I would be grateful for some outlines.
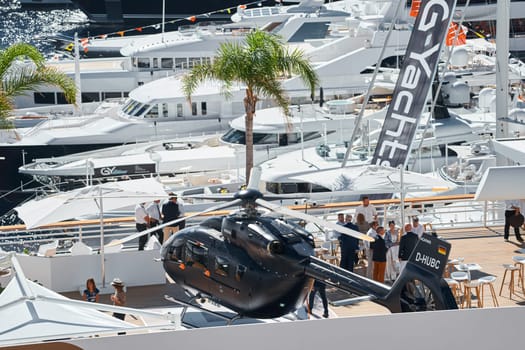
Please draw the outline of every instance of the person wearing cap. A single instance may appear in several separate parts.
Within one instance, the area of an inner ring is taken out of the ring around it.
[[[118,278],[114,278],[111,284],[114,287],[115,291],[110,297],[111,300],[115,306],[125,306],[126,302],[126,293],[124,290],[124,283]],[[113,317],[123,320],[125,319],[125,314],[121,313],[114,312]]]
[[[377,221],[377,211],[374,205],[370,204],[369,197],[367,196],[363,196],[362,199],[362,204],[357,207],[355,211],[356,218],[359,213],[363,214],[365,218],[366,222],[370,223],[370,225],[373,221]]]
[[[419,218],[417,217],[413,217],[412,222],[412,232],[416,234],[419,237],[417,238],[421,238],[424,232],[424,227],[420,224],[419,223]]]
[[[171,192],[169,199],[162,207],[163,224],[177,219],[181,217],[181,212],[180,207],[177,202],[177,195]],[[175,234],[179,229],[180,223],[175,223],[163,228],[163,242],[166,242],[172,234]]]

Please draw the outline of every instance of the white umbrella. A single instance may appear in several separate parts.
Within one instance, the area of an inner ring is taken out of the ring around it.
[[[167,198],[166,192],[161,184],[154,178],[106,183],[60,193],[41,199],[31,200],[15,208],[19,216],[25,223],[27,229],[33,228],[81,216],[99,213],[100,223],[101,246],[100,251],[102,262],[102,282],[105,283],[104,260],[104,237],[103,216],[104,210],[112,210],[158,199]]]

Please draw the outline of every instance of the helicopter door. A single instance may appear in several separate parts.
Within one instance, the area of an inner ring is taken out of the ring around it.
[[[186,252],[185,257],[186,267],[190,269],[191,273],[188,279],[198,287],[202,288],[207,291],[211,274],[210,269],[208,258],[208,248],[201,243],[197,242],[188,241],[186,244]]]

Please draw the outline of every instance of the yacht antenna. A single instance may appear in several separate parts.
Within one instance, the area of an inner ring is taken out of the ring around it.
[[[165,23],[165,0],[163,0],[162,3],[162,25],[161,29],[162,37],[162,42],[164,42]]]
[[[75,114],[79,116],[82,112],[82,105],[81,82],[80,74],[79,51],[79,45],[78,34],[79,33],[75,32],[74,37],[74,44],[75,42],[74,51],[75,55],[74,56],[75,79],[76,92],[75,99],[76,99]]]

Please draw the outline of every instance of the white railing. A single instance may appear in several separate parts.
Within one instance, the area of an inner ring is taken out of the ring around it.
[[[404,222],[410,222],[411,217],[418,215],[420,223],[438,232],[445,229],[449,230],[464,228],[501,226],[504,222],[504,204],[500,202],[480,202],[472,200],[473,195],[460,195],[456,196],[446,196],[405,199],[405,215]],[[66,251],[75,241],[82,241],[96,250],[100,247],[100,224],[98,220],[87,220],[83,221],[65,222],[39,229],[26,230],[23,225],[0,227],[0,248],[6,251],[10,250],[35,252],[40,244],[46,243],[58,239],[60,243],[58,250]],[[321,216],[330,221],[335,221],[335,215],[339,212],[347,212],[353,214],[360,202],[351,202],[331,203],[321,200],[314,202],[310,201],[290,206],[291,209],[304,211],[312,215]],[[104,227],[105,243],[123,237],[135,232],[135,226],[133,217],[105,219]],[[377,207],[380,224],[384,224],[393,219],[401,227],[400,203],[398,199],[370,201]],[[221,211],[188,220],[188,225],[195,224],[211,215],[225,215],[229,211]],[[187,212],[191,215],[191,205],[187,205]]]

